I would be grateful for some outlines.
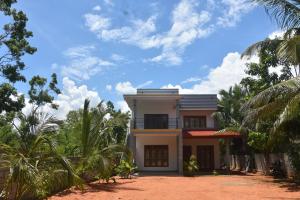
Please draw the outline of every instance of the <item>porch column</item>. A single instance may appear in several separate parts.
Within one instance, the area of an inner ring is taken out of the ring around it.
[[[179,132],[178,137],[178,168],[179,174],[183,174],[183,143],[182,132]],[[179,109],[179,100],[176,100],[176,127],[177,129],[181,128],[181,123]]]
[[[182,176],[183,172],[183,142],[182,133],[180,132],[178,136],[178,168],[179,174],[181,174]]]
[[[137,113],[136,104],[136,99],[134,99],[133,102],[133,114],[132,112],[133,116],[133,128],[136,129],[137,128],[136,125],[137,125],[136,122],[136,111]]]
[[[225,160],[226,164],[225,162],[227,170],[230,171],[230,139],[226,138],[225,141],[226,149]]]

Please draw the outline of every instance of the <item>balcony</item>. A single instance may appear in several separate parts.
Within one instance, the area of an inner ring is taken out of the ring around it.
[[[134,129],[174,129],[179,129],[180,127],[178,118],[159,117],[152,117],[150,118],[136,118],[132,120],[131,121],[131,127]]]

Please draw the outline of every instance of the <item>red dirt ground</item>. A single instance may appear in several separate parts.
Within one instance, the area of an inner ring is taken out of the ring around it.
[[[243,176],[244,175],[217,176],[179,177],[181,176],[147,176],[130,179],[118,179],[116,184],[112,183],[108,184],[96,182],[88,185],[84,192],[75,189],[67,190],[48,199],[51,200],[97,200],[101,199],[124,200],[195,200],[201,199],[206,200],[238,200],[281,199],[287,199],[300,200],[300,187],[288,182],[281,181],[277,181],[271,178],[258,175],[251,175]]]

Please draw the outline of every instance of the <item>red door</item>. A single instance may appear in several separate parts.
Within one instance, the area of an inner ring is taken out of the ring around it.
[[[200,145],[202,146],[197,146],[197,159],[200,172],[201,171],[212,171],[214,168],[214,147],[211,145]]]

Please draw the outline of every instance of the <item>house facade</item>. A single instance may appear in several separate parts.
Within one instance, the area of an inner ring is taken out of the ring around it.
[[[217,95],[213,94],[197,94],[187,95],[179,94],[178,89],[138,89],[136,94],[132,94],[124,95],[124,98],[132,112],[132,117],[128,139],[128,143],[134,154],[135,161],[140,171],[177,171],[182,174],[183,168],[183,162],[189,159],[192,154],[196,156],[201,171],[208,171],[221,168],[221,164],[219,141],[220,138],[225,138],[229,145],[229,139],[240,135],[234,132],[218,132],[218,127],[212,115],[217,109]],[[226,155],[229,156],[229,151],[226,147],[227,152]]]

